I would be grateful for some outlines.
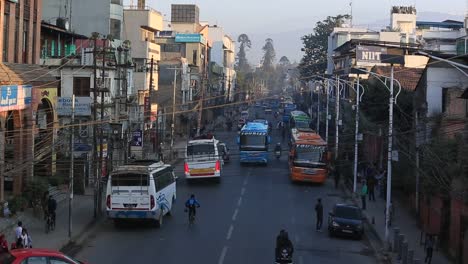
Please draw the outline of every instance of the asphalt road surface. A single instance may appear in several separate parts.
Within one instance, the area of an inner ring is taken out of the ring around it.
[[[295,248],[294,262],[301,264],[318,263],[322,264],[333,263],[361,264],[376,263],[374,255],[365,238],[361,241],[347,238],[330,238],[326,230],[328,213],[334,203],[343,201],[340,191],[335,190],[331,181],[323,185],[297,184],[291,183],[288,177],[287,155],[284,151],[280,160],[276,160],[272,152],[267,166],[257,165],[241,166],[237,155],[236,132],[218,132],[215,136],[227,143],[231,150],[231,161],[223,167],[222,179],[220,183],[209,181],[186,182],[183,176],[183,164],[176,165],[176,172],[179,177],[177,194],[178,198],[171,216],[165,217],[163,227],[154,229],[150,224],[130,223],[116,229],[112,221],[106,221],[96,234],[83,247],[76,257],[91,263],[109,264],[124,263],[158,263],[223,264],[274,263],[275,238],[280,229],[287,229]],[[196,224],[189,228],[187,215],[184,211],[184,202],[193,192],[201,204],[197,212]],[[314,205],[318,197],[323,199],[324,207],[324,232],[316,232]],[[279,132],[275,131],[270,149],[280,140]],[[257,117],[263,117],[263,112],[257,110]]]

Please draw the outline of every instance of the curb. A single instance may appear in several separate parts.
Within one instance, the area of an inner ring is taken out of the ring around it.
[[[391,257],[389,260],[384,251],[384,244],[382,239],[369,219],[367,212],[363,211],[365,218],[364,223],[368,232],[369,230],[372,235],[371,238],[367,232],[365,232],[365,236],[369,242],[369,244],[374,252],[378,262],[387,264],[392,263]],[[350,201],[355,205],[359,207],[359,202],[356,197],[353,197],[353,193],[343,184],[340,184],[341,190],[345,194],[346,200]]]
[[[105,222],[106,218],[103,213],[99,218],[93,219],[84,227],[82,231],[73,236],[69,241],[59,248],[59,251],[64,253],[72,257],[73,257],[82,250],[82,246],[91,236],[91,234],[95,234],[100,226]]]

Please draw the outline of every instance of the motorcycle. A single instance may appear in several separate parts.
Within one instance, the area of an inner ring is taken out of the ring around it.
[[[277,150],[279,151],[275,151],[276,158],[279,159],[280,159],[281,155],[281,151]]]
[[[276,258],[275,264],[293,264],[292,256],[291,251],[286,248],[284,248],[280,250],[279,254]]]

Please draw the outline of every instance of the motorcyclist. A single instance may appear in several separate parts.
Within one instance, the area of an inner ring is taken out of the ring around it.
[[[275,154],[277,154],[278,151],[280,156],[281,154],[282,148],[281,147],[281,143],[278,142],[275,147],[274,152],[275,150]]]
[[[289,238],[288,234],[285,230],[281,230],[279,234],[276,239],[276,242],[275,257],[278,263],[281,257],[281,251],[285,249],[287,250],[291,259],[294,251],[293,245]]]
[[[187,201],[186,200],[185,206],[189,211],[189,217],[190,217],[192,213],[195,218],[196,212],[196,208],[200,207],[200,205],[196,198],[194,194],[193,193]]]

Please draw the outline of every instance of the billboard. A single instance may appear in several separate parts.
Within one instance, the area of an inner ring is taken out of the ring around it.
[[[75,97],[75,116],[91,116],[91,107],[92,101],[91,97]],[[72,114],[72,98],[70,97],[57,97],[57,114],[60,116],[71,116]]]
[[[357,46],[356,51],[356,62],[359,63],[382,63],[381,56],[383,54],[387,54],[387,48],[374,46]]]
[[[187,34],[188,33],[183,34],[181,33],[177,33],[175,37],[175,42],[178,43],[205,43],[206,41],[202,34],[197,33],[193,33]]]
[[[4,112],[8,111],[25,109],[29,105],[30,105],[32,100],[31,97],[32,87],[28,85],[10,85],[6,86],[0,86],[0,112]]]

